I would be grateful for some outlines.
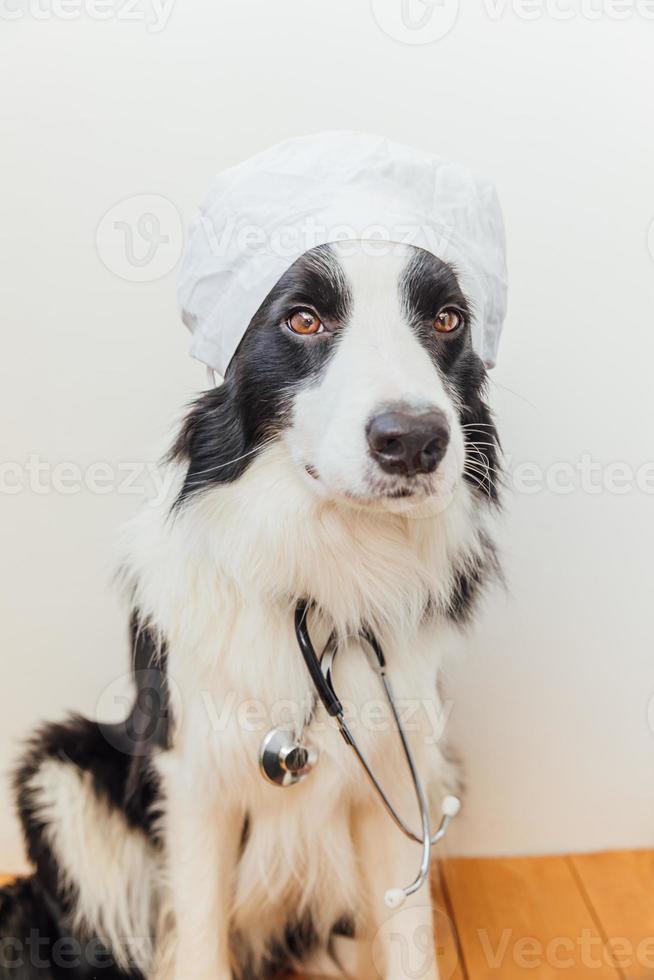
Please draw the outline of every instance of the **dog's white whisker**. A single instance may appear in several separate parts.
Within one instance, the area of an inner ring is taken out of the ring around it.
[[[228,467],[237,462],[261,452],[273,444],[275,440],[271,439],[256,446],[256,447],[241,455],[224,462],[208,468],[190,473],[190,478],[189,483],[204,476],[205,477]]]
[[[472,471],[464,470],[464,473],[472,479],[487,495],[491,499],[491,492],[497,492],[497,486],[487,473],[474,470]]]

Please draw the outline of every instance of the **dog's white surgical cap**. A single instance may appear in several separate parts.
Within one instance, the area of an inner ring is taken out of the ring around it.
[[[378,137],[352,132],[328,132],[287,140],[219,174],[192,225],[180,273],[179,296],[184,321],[192,332],[191,354],[223,376],[254,314],[283,273],[308,249],[329,243],[353,240],[368,242],[372,255],[388,241],[420,247],[452,265],[473,310],[472,343],[488,367],[494,365],[506,308],[507,287],[504,227],[495,187],[463,167],[426,152]]]

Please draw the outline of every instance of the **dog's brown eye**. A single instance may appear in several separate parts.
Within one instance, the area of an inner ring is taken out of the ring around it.
[[[463,322],[463,317],[457,310],[451,309],[445,309],[439,313],[435,320],[434,325],[437,331],[443,333],[449,333],[459,328]]]
[[[305,335],[320,333],[324,329],[321,321],[315,313],[310,310],[303,309],[294,312],[287,322],[288,327],[295,333]]]

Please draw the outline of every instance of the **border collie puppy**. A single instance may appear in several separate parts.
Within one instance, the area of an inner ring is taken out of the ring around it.
[[[470,341],[471,308],[452,267],[416,247],[346,243],[312,249],[290,267],[253,317],[221,386],[201,395],[190,410],[165,462],[168,497],[144,508],[129,530],[123,576],[130,603],[137,700],[124,725],[102,725],[77,717],[37,732],[15,777],[17,800],[35,877],[0,894],[1,936],[17,939],[15,963],[5,949],[3,977],[164,977],[173,980],[223,980],[270,977],[291,969],[338,973],[336,935],[352,936],[352,977],[405,980],[416,975],[405,953],[432,931],[432,908],[427,888],[411,896],[399,913],[386,909],[385,891],[414,878],[421,850],[394,826],[317,699],[295,637],[293,612],[299,599],[311,602],[310,628],[317,650],[334,631],[341,643],[335,682],[361,746],[405,821],[420,826],[397,732],[358,639],[363,628],[373,631],[383,648],[418,766],[435,807],[457,782],[442,745],[434,742],[433,723],[444,637],[450,626],[465,623],[497,562],[488,529],[498,495],[498,438],[484,395],[486,372]],[[282,791],[259,774],[258,751],[268,729],[281,724],[319,752],[317,768],[303,782]],[[432,941],[420,980],[435,980],[438,974]],[[38,967],[29,930],[41,936]]]

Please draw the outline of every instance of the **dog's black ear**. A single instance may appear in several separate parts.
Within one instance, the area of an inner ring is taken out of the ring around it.
[[[187,497],[208,487],[234,481],[245,471],[252,457],[246,454],[246,437],[238,406],[233,380],[229,376],[221,386],[203,393],[192,405],[169,455],[169,460],[189,463],[183,487],[178,497],[177,506],[183,503]]]

